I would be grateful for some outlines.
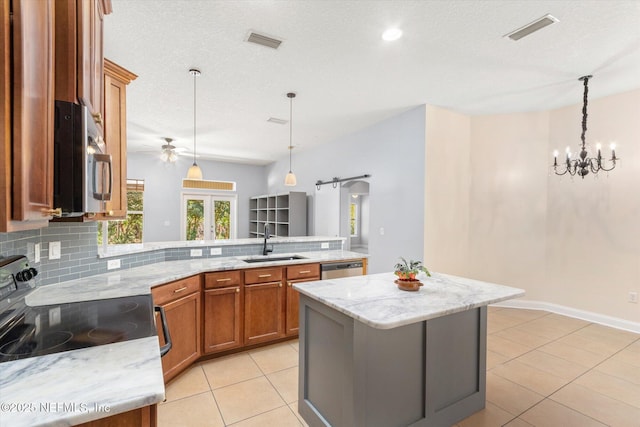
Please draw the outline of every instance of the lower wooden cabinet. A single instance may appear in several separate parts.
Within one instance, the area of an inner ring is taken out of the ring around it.
[[[200,274],[189,278],[169,283],[152,289],[154,302],[164,308],[172,342],[172,349],[161,359],[165,383],[188,367],[193,362],[201,356],[201,297]],[[157,317],[156,322],[161,347],[164,343],[161,321]]]
[[[156,404],[148,406],[122,413],[96,420],[78,425],[81,427],[155,427],[157,424],[157,415]]]
[[[320,264],[304,264],[291,266],[286,268],[287,285],[286,290],[285,329],[286,336],[297,335],[299,331],[299,292],[292,287],[296,283],[311,281],[320,280]]]
[[[203,353],[211,353],[232,349],[242,346],[242,317],[243,293],[242,286],[238,285],[235,286],[204,290],[204,316],[203,339]]]
[[[274,340],[284,336],[284,312],[285,290],[281,281],[256,284],[245,285],[244,345],[249,345]]]

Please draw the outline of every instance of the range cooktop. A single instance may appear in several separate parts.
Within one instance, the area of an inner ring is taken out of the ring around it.
[[[141,295],[118,298],[33,307],[24,306],[5,311],[1,315],[3,327],[0,331],[0,362],[4,362],[72,350],[142,338],[156,335],[153,301],[151,295]]]

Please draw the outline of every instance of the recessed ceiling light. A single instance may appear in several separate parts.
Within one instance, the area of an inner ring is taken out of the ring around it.
[[[400,29],[396,28],[390,28],[383,32],[382,37],[383,40],[388,41],[394,41],[398,39],[402,36],[402,32]]]

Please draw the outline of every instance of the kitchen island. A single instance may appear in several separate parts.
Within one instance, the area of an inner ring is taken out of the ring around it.
[[[416,292],[400,291],[394,283],[395,277],[391,272],[373,275],[303,283],[294,286],[300,293],[300,345],[298,411],[310,426],[358,427],[395,426],[449,426],[483,408],[485,403],[487,305],[524,295],[524,290],[438,273],[423,278],[424,285]]]

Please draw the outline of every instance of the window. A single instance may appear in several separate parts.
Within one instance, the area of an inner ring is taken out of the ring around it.
[[[102,226],[98,228],[98,245],[108,244],[110,245],[119,244],[142,243],[143,237],[143,228],[144,180],[127,180],[127,216],[125,220],[121,220],[103,221]],[[105,234],[108,236],[107,242],[102,241]]]
[[[182,217],[182,238],[185,240],[222,240],[235,238],[237,217],[236,216],[236,209],[237,195],[205,194],[192,193],[190,194],[183,194],[182,201],[183,212]]]
[[[357,202],[351,202],[350,205],[350,236],[353,237],[357,237],[358,235],[358,206]]]

